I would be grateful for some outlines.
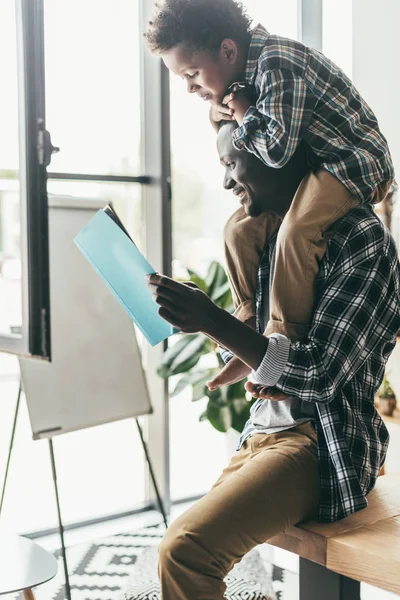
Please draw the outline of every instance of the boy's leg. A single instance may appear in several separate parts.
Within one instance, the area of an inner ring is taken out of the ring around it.
[[[270,213],[263,213],[258,217],[249,217],[241,206],[230,218],[224,227],[224,240],[227,271],[233,295],[235,310],[235,317],[244,322],[255,316],[255,296],[257,276],[260,260],[266,241],[277,229],[282,219]]]
[[[388,180],[380,183],[374,191],[372,195],[371,194],[370,202],[373,204],[377,204],[384,200],[388,194],[392,187],[393,183],[393,181]]]
[[[159,548],[159,572],[163,600],[222,600],[225,589],[224,578],[231,569],[248,551],[296,523],[317,516],[319,500],[319,477],[316,435],[310,423],[306,423],[293,429],[269,435],[257,434],[247,441],[209,493],[171,524]]]
[[[319,263],[325,253],[330,234],[326,231],[351,209],[359,205],[359,202],[339,180],[325,170],[308,173],[300,184],[290,208],[283,221],[277,237],[275,267],[271,293],[271,317],[264,334],[268,335],[272,333],[282,333],[294,341],[306,336],[312,318],[315,295],[315,279],[319,269]]]

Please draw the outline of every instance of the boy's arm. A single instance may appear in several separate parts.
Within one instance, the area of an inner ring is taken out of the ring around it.
[[[264,72],[260,94],[254,107],[249,105],[244,96],[240,92],[227,105],[235,111],[235,117],[240,125],[233,134],[233,143],[239,149],[245,149],[255,154],[266,164],[271,167],[279,168],[287,164],[293,155],[309,125],[316,102],[316,97],[309,89],[303,78],[285,69]]]

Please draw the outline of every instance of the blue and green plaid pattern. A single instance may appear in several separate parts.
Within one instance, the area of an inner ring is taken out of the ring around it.
[[[290,160],[301,140],[305,141],[310,149],[310,160],[312,168],[324,168],[333,174],[362,202],[366,202],[380,182],[394,180],[394,170],[386,139],[381,133],[375,115],[343,71],[321,53],[296,41],[270,34],[260,25],[254,29],[249,50],[245,74],[246,83],[255,87],[257,99],[256,104],[248,109],[241,127],[237,128],[233,135],[234,144],[239,149],[245,149],[255,154],[267,165],[276,168],[282,167]]]

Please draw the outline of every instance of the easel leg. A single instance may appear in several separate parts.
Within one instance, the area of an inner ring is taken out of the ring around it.
[[[139,433],[139,434],[144,451],[153,485],[156,495],[159,508],[163,518],[164,523],[166,528],[168,528],[168,523],[165,510],[161,496],[159,492],[151,462],[147,447],[140,424],[137,418],[135,419]]]
[[[65,580],[66,594],[67,600],[71,600],[71,593],[68,570],[66,550],[64,538],[64,530],[61,513],[60,507],[58,487],[54,453],[53,442],[51,438],[49,438],[49,446],[51,462],[53,478],[55,489],[58,516],[59,530],[62,548],[63,564],[64,568]]]
[[[24,590],[23,594],[24,596],[24,600],[35,600],[35,597],[33,592],[31,588]]]
[[[0,515],[1,515],[4,499],[8,475],[11,456],[14,442],[17,422],[19,412],[20,402],[22,391],[22,382],[20,378],[19,389],[17,399],[12,431],[11,435],[8,455],[6,468],[4,478],[1,497],[0,504]]]

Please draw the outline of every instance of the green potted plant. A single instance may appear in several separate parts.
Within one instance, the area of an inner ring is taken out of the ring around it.
[[[393,413],[396,407],[396,397],[394,393],[386,376],[386,374],[381,385],[378,391],[377,397],[378,401],[378,408],[380,413],[385,416],[392,416]]]
[[[175,383],[171,392],[172,398],[190,385],[192,389],[192,400],[197,401],[206,397],[208,400],[206,408],[200,416],[200,421],[208,420],[213,427],[221,432],[226,432],[231,429],[241,432],[249,416],[250,407],[254,403],[254,399],[247,399],[243,381],[228,386],[224,386],[212,392],[208,389],[206,382],[223,367],[224,363],[217,349],[217,344],[201,333],[193,334],[186,334],[182,333],[174,344],[167,349],[158,368],[158,374],[164,378],[180,375]],[[204,279],[194,272],[188,269],[189,279],[200,288],[219,306],[229,312],[233,311],[232,297],[227,276],[223,267],[217,262],[212,262]]]

